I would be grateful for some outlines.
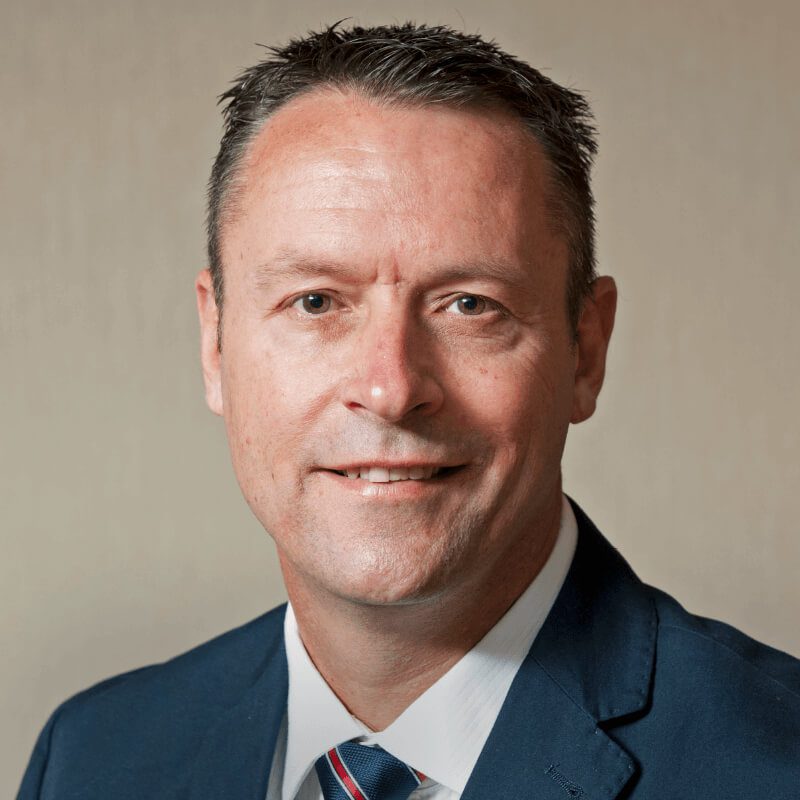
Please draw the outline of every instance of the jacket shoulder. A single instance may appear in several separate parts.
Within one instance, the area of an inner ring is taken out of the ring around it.
[[[621,721],[614,734],[642,760],[641,774],[634,797],[717,796],[744,798],[794,798],[800,775],[800,660],[755,640],[730,625],[687,612],[672,596],[651,587],[644,587],[653,600],[659,621],[649,705],[639,717]]]
[[[148,788],[140,784],[146,774],[152,776],[154,791],[162,792],[166,784],[177,779],[174,765],[192,758],[208,729],[225,709],[233,705],[261,677],[277,655],[282,661],[284,605],[164,662],[136,669],[101,681],[66,700],[54,712],[38,739],[20,790],[19,798],[49,797],[48,787],[57,787],[58,797],[74,791],[76,797],[93,796],[84,792],[91,782],[100,780],[98,773],[113,773],[123,779],[136,777],[138,790]]]
[[[282,642],[285,605],[282,605],[242,625],[223,633],[164,662],[138,668],[106,679],[76,694],[64,702],[57,711],[62,717],[84,709],[136,699],[139,708],[150,699],[156,700],[163,715],[166,710],[163,704],[174,699],[180,704],[226,706],[262,673],[266,659],[277,644]]]
[[[645,586],[653,598],[659,621],[660,641],[671,643],[666,652],[667,656],[672,651],[685,657],[692,655],[713,662],[718,661],[728,669],[745,674],[751,686],[763,686],[778,691],[782,691],[800,702],[800,660],[789,654],[758,641],[731,625],[724,622],[690,613],[676,600],[665,592],[650,586]]]

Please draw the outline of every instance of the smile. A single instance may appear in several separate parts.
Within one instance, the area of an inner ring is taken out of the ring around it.
[[[388,483],[402,481],[425,481],[438,477],[443,477],[461,468],[457,467],[440,467],[419,465],[407,467],[392,467],[372,466],[350,467],[343,469],[333,469],[329,471],[352,480],[360,480],[372,483]]]

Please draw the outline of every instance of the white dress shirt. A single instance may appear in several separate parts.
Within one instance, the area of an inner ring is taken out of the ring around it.
[[[266,800],[322,800],[322,794],[313,763],[328,749],[354,738],[367,745],[378,745],[428,777],[411,795],[411,800],[458,800],[493,727],[511,683],[560,591],[573,557],[577,541],[577,524],[569,502],[563,497],[560,527],[555,546],[541,571],[514,604],[479,642],[381,732],[374,732],[348,712],[314,666],[302,643],[291,603],[287,608],[284,629],[289,678],[288,708],[277,741]]]

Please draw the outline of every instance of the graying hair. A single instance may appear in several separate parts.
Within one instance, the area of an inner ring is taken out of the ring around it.
[[[549,213],[556,230],[566,237],[570,254],[566,304],[572,330],[575,334],[581,309],[595,276],[594,205],[590,182],[591,167],[597,148],[592,113],[583,96],[554,82],[524,62],[501,50],[494,42],[442,26],[402,25],[342,28],[338,23],[281,47],[267,47],[270,56],[242,72],[218,101],[223,104],[224,131],[209,181],[207,225],[208,262],[221,323],[224,287],[220,237],[224,222],[235,205],[237,174],[247,151],[267,119],[290,100],[312,90],[328,87],[361,93],[380,102],[417,106],[442,104],[453,107],[500,107],[518,116],[542,148],[547,159],[554,188],[549,199]]]

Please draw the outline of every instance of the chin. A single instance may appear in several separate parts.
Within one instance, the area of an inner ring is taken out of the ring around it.
[[[467,562],[474,562],[474,545],[477,540],[468,530],[458,532],[444,528],[439,522],[411,525],[408,520],[392,520],[378,528],[363,525],[363,520],[355,518],[335,528],[307,522],[294,528],[294,535],[282,535],[276,542],[287,587],[307,592],[367,605],[406,605],[431,601],[457,580],[456,574],[469,571]]]
[[[327,569],[324,576],[320,576],[319,583],[330,593],[352,603],[373,606],[389,606],[410,605],[430,601],[440,594],[444,579],[440,571],[428,561],[417,564],[413,564],[399,556],[394,563],[368,566],[362,562],[359,569],[353,569],[354,564],[342,565],[334,571]]]

